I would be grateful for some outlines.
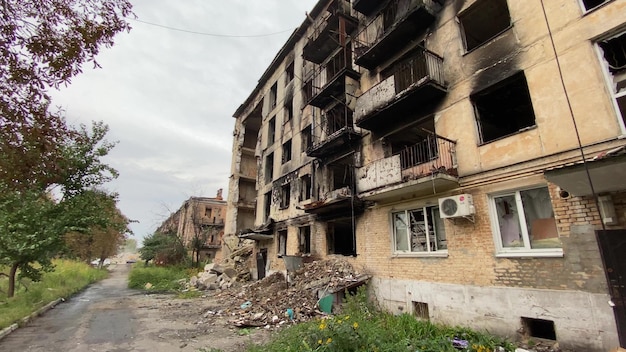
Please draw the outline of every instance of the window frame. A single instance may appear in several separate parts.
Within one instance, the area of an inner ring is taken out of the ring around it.
[[[280,258],[287,255],[287,244],[288,232],[285,228],[284,230],[278,230],[277,233],[277,256]]]
[[[626,89],[622,92],[615,92],[613,75],[609,69],[609,64],[604,55],[604,51],[600,45],[599,42],[603,40],[607,40],[622,36],[626,36],[626,29],[608,36],[597,39],[593,42],[594,47],[600,63],[605,82],[605,86],[613,102],[611,102],[620,130],[621,136],[626,136],[626,114],[622,114],[618,102],[618,98],[626,99]],[[593,9],[606,5],[605,3]]]
[[[583,12],[583,15],[585,15],[596,10],[608,4],[609,3],[615,1],[613,0],[606,0],[602,3],[588,9],[586,7],[584,0],[580,0],[578,1]]]
[[[281,164],[284,164],[292,160],[292,154],[293,154],[292,150],[293,146],[292,143],[292,139],[288,139],[282,146],[282,149]]]
[[[403,212],[408,218],[408,213],[411,211],[417,211],[421,210],[424,214],[426,224],[428,225],[428,219],[427,212],[431,212],[436,209],[440,209],[438,205],[422,205],[424,206],[405,207],[391,210],[389,214],[391,241],[391,249],[393,257],[436,257],[443,258],[448,257],[448,248],[439,250],[431,251],[430,248],[430,235],[426,236],[428,251],[418,251],[414,252],[410,250],[410,244],[408,250],[398,250],[396,247],[396,228],[394,220],[394,215]],[[409,244],[410,242],[410,231],[407,231],[407,238]],[[434,230],[435,240],[438,231]],[[444,223],[443,229],[444,235],[446,229]],[[433,218],[436,214],[432,214]],[[447,241],[447,234],[446,236],[446,243]],[[437,226],[434,223],[433,226]]]
[[[283,210],[289,208],[289,207],[291,203],[291,183],[287,183],[283,185],[282,185],[280,189],[280,195],[281,197],[280,202],[280,209]]]
[[[511,257],[563,257],[563,247],[557,248],[532,248],[529,235],[529,230],[526,224],[526,216],[523,205],[520,192],[544,188],[549,189],[547,185],[540,184],[525,187],[505,190],[488,194],[488,208],[490,225],[495,247],[495,256],[504,258]],[[495,199],[501,197],[514,196],[517,209],[523,209],[518,214],[518,219],[522,234],[522,238],[524,242],[524,247],[504,247],[502,241],[502,236],[500,230],[500,224],[498,220],[498,213],[496,207],[496,203]],[[554,208],[551,198],[550,204],[554,213]]]
[[[508,25],[485,40],[477,44],[471,48],[468,48],[467,39],[466,29],[463,23],[463,18],[473,11],[477,11],[476,7],[477,9],[485,5],[479,3],[482,1],[489,1],[487,0],[478,0],[464,10],[455,17],[458,24],[458,28],[460,32],[462,45],[465,54],[472,52],[482,47],[513,27],[513,18],[512,20],[510,9],[508,5],[508,0],[499,0],[505,2],[508,15],[509,23]],[[496,1],[498,0],[491,0]]]

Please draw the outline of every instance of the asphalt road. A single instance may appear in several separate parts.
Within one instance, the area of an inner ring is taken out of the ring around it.
[[[177,299],[170,295],[148,294],[127,288],[128,264],[111,265],[111,274],[109,278],[91,286],[81,293],[35,319],[27,326],[18,329],[0,341],[0,352],[86,352],[90,351],[107,352],[167,352],[172,351],[189,352],[206,351],[214,348],[229,352],[242,351],[248,343],[263,341],[262,331],[246,336],[240,334],[223,318],[207,318],[204,312],[221,310],[219,303],[210,297],[187,300]]]

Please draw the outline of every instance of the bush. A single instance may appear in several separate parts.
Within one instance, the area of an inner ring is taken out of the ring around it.
[[[128,283],[129,281],[128,287],[135,289],[146,289],[151,291],[166,292],[171,292],[180,290],[182,288],[179,282],[182,279],[188,279],[188,269],[183,267],[171,266],[168,267],[146,266],[139,264],[134,266],[129,274]],[[148,289],[146,284],[150,284]]]
[[[502,339],[460,327],[449,327],[418,320],[409,314],[395,315],[384,312],[368,302],[364,290],[360,290],[356,295],[347,297],[342,314],[328,317],[290,327],[280,331],[268,345],[248,347],[248,352],[267,351],[271,352],[308,351],[331,351],[336,352],[379,351],[458,352],[459,350],[452,346],[454,342],[468,345],[462,351],[481,352],[492,352],[498,345],[511,352],[515,346]]]

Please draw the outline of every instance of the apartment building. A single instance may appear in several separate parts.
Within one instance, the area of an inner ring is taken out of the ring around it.
[[[177,211],[173,213],[157,228],[156,232],[176,235],[188,249],[190,254],[194,255],[194,260],[203,260],[221,258],[222,238],[224,234],[224,229],[226,209],[226,202],[222,197],[222,190],[219,189],[216,197],[191,197],[183,203]]]
[[[623,257],[626,227],[626,0],[471,0],[461,1],[427,0],[320,0],[274,59],[247,100],[237,109],[226,233],[256,240],[257,267],[252,275],[261,279],[268,271],[285,269],[280,256],[301,255],[310,261],[340,254],[372,274],[370,289],[379,303],[392,312],[407,312],[436,322],[464,325],[515,338],[519,335],[559,341],[560,347],[590,351],[604,351],[626,341],[626,261]]]

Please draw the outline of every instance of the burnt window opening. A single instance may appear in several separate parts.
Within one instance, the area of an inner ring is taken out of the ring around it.
[[[322,124],[324,129],[327,136],[330,136],[336,132],[341,130],[345,128],[351,128],[353,124],[353,112],[342,104],[337,104],[332,108],[325,112],[322,116]]]
[[[265,182],[266,184],[272,181],[273,179],[273,171],[274,157],[274,153],[270,153],[266,158],[265,165]]]
[[[308,149],[312,147],[312,138],[311,125],[307,125],[302,131],[301,136],[301,151],[305,153]]]
[[[601,49],[606,65],[611,76],[611,88],[617,107],[619,115],[620,114],[625,127],[626,127],[626,33],[622,33],[621,35],[605,40],[599,42],[598,45]]]
[[[470,97],[474,106],[480,137],[480,143],[487,143],[525,130],[531,127],[535,126],[535,116],[524,72],[520,72],[480,92],[474,94]]]
[[[347,187],[351,189],[353,181],[352,179],[353,177],[352,167],[347,164],[330,164],[329,167],[331,175],[332,185],[332,189],[335,190]]]
[[[554,321],[550,320],[538,319],[534,318],[522,317],[521,319],[524,330],[527,337],[531,337],[551,340],[556,341],[557,339],[555,330]]]
[[[586,11],[592,10],[593,9],[605,3],[612,1],[613,0],[582,0],[583,5]]]
[[[506,0],[479,0],[473,5],[458,16],[462,32],[466,50],[470,51],[488,41],[511,26],[511,20]]]
[[[386,142],[391,148],[391,154],[400,156],[402,170],[425,163],[429,162],[438,158],[440,153],[439,142],[434,132],[435,128],[433,117],[405,126],[384,138]]]
[[[276,132],[276,121],[275,117],[273,117],[269,120],[268,125],[268,147],[274,144],[275,140]]]
[[[278,240],[277,247],[278,245],[277,252],[279,257],[286,255],[287,245],[287,230],[282,230],[278,231]]]
[[[288,83],[292,81],[294,79],[295,75],[294,67],[294,63],[293,61],[287,66],[285,75],[286,79],[286,83]]]
[[[310,226],[306,226],[304,227],[300,227],[299,230],[299,252],[303,254],[310,254],[311,252],[311,228]]]
[[[337,254],[347,256],[356,255],[355,243],[351,220],[347,219],[342,221],[334,221],[328,223],[327,239],[328,249],[328,254]]]
[[[292,156],[292,142],[293,141],[289,140],[283,144],[282,149],[282,162],[283,164],[291,160]]]
[[[271,192],[268,192],[264,194],[264,217],[263,222],[267,222],[269,218],[270,214],[271,202]]]
[[[285,115],[284,113],[285,118],[285,122],[291,120],[293,117],[293,99],[289,99],[285,101],[284,109],[285,107]]]
[[[281,196],[280,207],[281,209],[285,209],[289,207],[290,203],[291,193],[291,187],[290,183],[288,183],[282,186],[281,187]]]
[[[312,184],[311,175],[303,175],[300,179],[300,200],[302,201],[307,200],[311,198],[311,186]]]
[[[277,82],[275,82],[272,86],[269,93],[269,109],[272,110],[276,107],[277,103]]]
[[[207,207],[206,209],[205,207],[205,215],[204,213],[205,217],[206,217],[210,218],[212,213],[212,208]]]

